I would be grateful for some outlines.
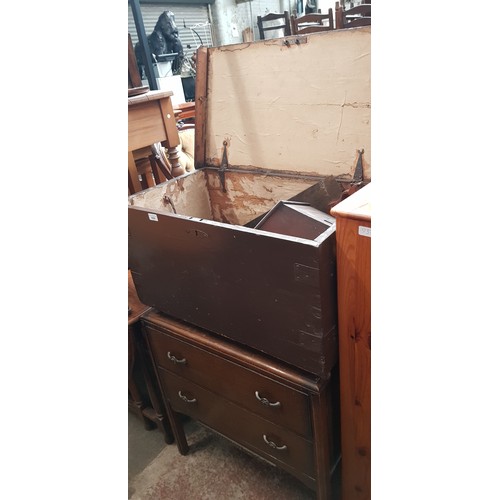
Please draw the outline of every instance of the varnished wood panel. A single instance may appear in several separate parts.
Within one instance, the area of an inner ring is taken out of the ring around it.
[[[371,223],[370,184],[334,208],[331,214],[337,218],[337,231],[336,238],[338,286],[339,350],[341,418],[342,474],[342,488],[343,500],[369,500],[371,496]]]
[[[189,450],[179,414],[186,414],[204,423],[251,452],[273,463],[294,475],[317,493],[317,500],[339,500],[332,494],[332,476],[340,456],[338,441],[339,425],[339,408],[337,392],[338,384],[337,369],[332,372],[333,380],[322,380],[248,348],[152,310],[142,318],[143,328],[153,355],[153,360],[180,453],[186,454]],[[264,397],[279,398],[283,402],[282,411],[261,411],[263,407],[255,407],[254,384],[263,388]],[[173,355],[185,358],[185,363],[172,362],[165,354],[170,348]],[[294,430],[307,429],[307,436]],[[264,440],[264,433],[269,443]]]
[[[163,122],[164,126],[168,139],[171,142],[168,145],[172,147],[178,145],[180,142],[178,135],[177,123],[175,117],[171,99],[163,99],[158,101]],[[174,137],[176,140],[174,144]]]
[[[311,423],[309,417],[309,399],[306,393],[292,389],[288,386],[264,377],[257,373],[227,360],[220,356],[215,355],[152,328],[148,327],[149,340],[156,364],[164,369],[189,379],[202,386],[209,387],[214,392],[263,417],[274,421],[309,439],[312,435]],[[273,405],[265,405],[257,399],[256,391],[260,398],[265,398]]]
[[[129,107],[129,123],[128,146],[129,152],[142,147],[166,140],[167,138],[158,102],[144,102],[141,106],[133,107]]]
[[[315,470],[314,451],[312,442],[303,438],[279,425],[258,416],[220,397],[216,394],[186,379],[181,378],[160,369],[159,373],[163,389],[175,411],[188,415],[202,422],[231,439],[248,447],[265,458],[281,462],[291,468],[299,477],[304,474],[310,477],[315,477]],[[279,447],[286,447],[281,450],[272,447],[265,442],[264,435]]]
[[[197,51],[197,59],[196,66],[197,72],[195,84],[195,155],[194,159],[195,163],[195,168],[201,168],[205,166],[206,115],[207,97],[207,80],[208,58],[208,47],[200,47]]]
[[[138,207],[129,211],[129,264],[137,290],[142,302],[170,315],[254,348],[311,373],[326,377],[337,360],[337,321],[334,303],[335,287],[334,272],[335,264],[331,254],[334,242],[335,228],[325,229],[324,239],[319,242],[261,232],[240,226],[230,226],[210,221],[181,218],[157,212],[152,219],[147,210]]]

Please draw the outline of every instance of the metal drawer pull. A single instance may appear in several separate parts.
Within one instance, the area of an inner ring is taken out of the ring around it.
[[[272,448],[278,450],[286,450],[287,448],[287,446],[285,445],[279,446],[275,443],[272,441],[268,440],[266,435],[264,433],[263,438],[266,444],[270,446]]]
[[[180,364],[186,364],[186,358],[180,359],[177,358],[168,351],[167,356],[169,360],[175,363]]]
[[[184,402],[189,403],[193,403],[197,402],[196,398],[190,399],[183,395],[181,391],[179,391],[178,394],[179,396]]]
[[[259,395],[258,391],[255,391],[255,395],[256,397],[263,405],[271,407],[280,407],[281,405],[281,403],[279,401],[275,402],[271,402],[266,398]]]

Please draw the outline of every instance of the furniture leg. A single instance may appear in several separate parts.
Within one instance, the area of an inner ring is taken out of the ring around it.
[[[154,420],[163,434],[167,444],[172,444],[174,441],[174,436],[169,422],[166,416],[159,394],[159,388],[151,371],[152,362],[149,352],[146,352],[147,347],[144,341],[142,330],[137,336],[137,340],[139,345],[139,355],[141,358],[144,368],[143,373],[144,379],[151,402],[154,412]]]
[[[139,389],[135,381],[133,376],[136,365],[136,349],[133,337],[134,332],[134,328],[129,326],[128,339],[128,382],[129,402],[129,406],[141,419],[146,430],[151,430],[155,427],[153,422],[146,417],[145,413],[146,407]]]
[[[132,150],[130,151],[128,153],[128,173],[129,193],[134,193],[142,190],[142,187],[140,183],[137,169]]]

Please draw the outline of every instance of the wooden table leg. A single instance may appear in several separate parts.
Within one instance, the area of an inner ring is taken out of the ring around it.
[[[172,175],[176,177],[185,173],[185,171],[179,161],[179,154],[177,148],[180,144],[180,140],[177,128],[177,124],[171,101],[171,99],[162,99],[160,102],[162,116],[167,139],[163,144],[166,149],[169,162],[172,168]]]
[[[169,147],[165,142],[164,146],[167,154],[168,160],[171,166],[171,172],[173,177],[177,177],[186,173],[182,165],[180,164],[179,159],[180,155],[176,147]]]
[[[128,153],[128,170],[129,180],[128,178],[129,186],[129,194],[133,194],[142,190],[143,189],[140,183],[137,169],[133,154],[130,150]]]

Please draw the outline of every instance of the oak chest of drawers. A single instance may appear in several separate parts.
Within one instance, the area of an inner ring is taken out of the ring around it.
[[[179,450],[183,455],[189,451],[179,414],[187,415],[226,437],[252,453],[290,473],[316,492],[319,499],[332,499],[332,476],[340,456],[338,395],[334,389],[339,386],[335,369],[330,377],[324,379],[298,370],[250,349],[152,310],[142,318],[143,327]]]

